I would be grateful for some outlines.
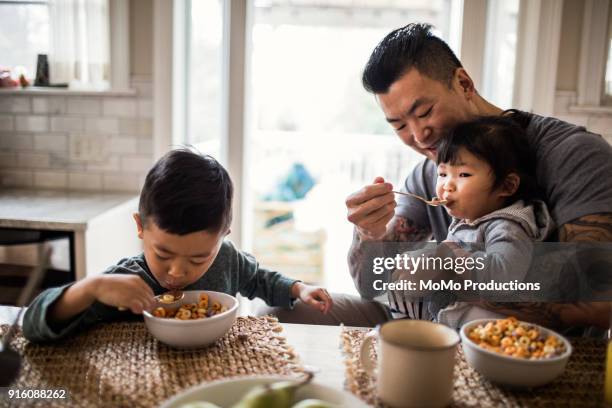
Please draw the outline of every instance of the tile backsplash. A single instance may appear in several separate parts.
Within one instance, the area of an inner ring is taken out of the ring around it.
[[[0,186],[28,187],[79,190],[123,191],[138,192],[149,168],[152,164],[152,92],[150,79],[132,79],[132,86],[136,91],[134,95],[118,96],[103,93],[93,96],[74,95],[0,94]]]

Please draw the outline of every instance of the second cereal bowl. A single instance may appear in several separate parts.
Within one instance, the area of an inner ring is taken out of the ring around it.
[[[201,294],[208,294],[210,304],[217,302],[227,310],[219,314],[206,318],[190,320],[181,320],[173,318],[166,318],[156,317],[147,311],[143,312],[145,323],[148,330],[156,339],[170,346],[180,348],[200,348],[208,346],[227,333],[236,319],[239,305],[236,298],[225,293],[210,291],[185,291],[180,304],[198,303]]]
[[[571,345],[564,337],[553,331],[531,323],[524,323],[537,329],[543,336],[554,335],[564,345],[564,352],[557,356],[540,359],[529,359],[510,356],[486,349],[477,344],[468,337],[469,332],[475,327],[497,321],[493,319],[479,319],[467,323],[462,326],[460,332],[464,354],[469,365],[492,382],[515,387],[532,387],[539,386],[549,383],[563,373],[572,351]]]

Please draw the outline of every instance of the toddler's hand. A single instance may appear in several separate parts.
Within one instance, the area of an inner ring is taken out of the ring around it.
[[[300,282],[296,282],[292,289],[293,294],[303,302],[325,314],[329,312],[333,305],[333,301],[326,289],[304,284]]]
[[[468,257],[472,255],[457,243],[457,242],[446,240],[445,241],[444,240],[440,246],[441,249],[443,245],[444,246],[450,250],[454,256],[461,257]]]
[[[136,314],[140,314],[145,310],[151,309],[155,305],[154,294],[153,290],[146,284],[140,276],[125,274],[105,274],[97,277],[97,281],[94,287],[94,297],[100,302],[112,306],[129,309]]]

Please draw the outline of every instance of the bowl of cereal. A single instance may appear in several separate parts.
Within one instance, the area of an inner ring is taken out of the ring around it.
[[[469,365],[489,380],[499,384],[517,387],[534,387],[547,384],[562,374],[572,352],[571,344],[561,335],[551,330],[535,324],[520,321],[511,317],[504,319],[480,319],[469,322],[463,325],[460,332],[464,354]]]
[[[182,348],[201,348],[209,345],[227,333],[236,319],[238,308],[238,302],[236,298],[225,293],[210,291],[185,291],[182,299],[170,306],[161,302],[152,310],[143,312],[145,323],[148,330],[159,341],[173,347]]]

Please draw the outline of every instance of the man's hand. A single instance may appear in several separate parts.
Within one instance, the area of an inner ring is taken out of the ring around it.
[[[148,310],[155,305],[154,295],[153,291],[144,281],[140,276],[124,274],[104,274],[97,277],[96,284],[92,285],[93,289],[93,294],[96,300],[107,305],[129,309],[136,314],[141,314],[144,310]]]
[[[305,284],[301,282],[295,282],[291,289],[293,298],[298,298],[303,302],[325,314],[329,312],[333,305],[333,301],[326,289]]]
[[[387,231],[387,225],[394,215],[394,211],[396,203],[392,184],[386,183],[382,177],[377,177],[372,184],[364,187],[358,191],[350,195],[346,200],[346,204],[348,212],[348,220],[355,225],[358,233],[363,240],[381,240],[385,235]]]

